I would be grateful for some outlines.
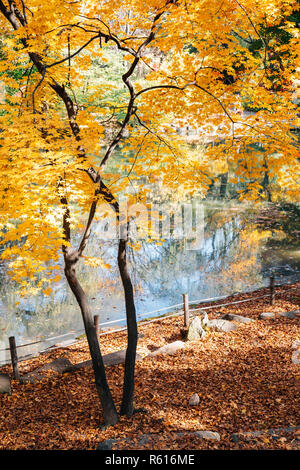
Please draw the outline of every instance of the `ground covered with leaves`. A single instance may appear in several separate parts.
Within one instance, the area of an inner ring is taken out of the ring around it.
[[[118,449],[189,449],[281,449],[288,450],[299,449],[300,431],[278,433],[275,440],[266,432],[253,439],[240,438],[237,443],[232,440],[232,433],[292,427],[300,425],[299,388],[299,365],[292,362],[293,344],[300,339],[299,318],[293,319],[277,316],[272,319],[259,320],[259,314],[263,312],[282,312],[300,309],[299,283],[293,286],[277,288],[275,305],[271,308],[268,297],[229,306],[205,309],[210,319],[217,318],[228,312],[253,318],[255,322],[239,324],[238,330],[227,333],[210,331],[203,341],[187,342],[186,347],[175,354],[146,357],[149,352],[172,341],[182,340],[183,316],[161,319],[148,323],[139,323],[140,336],[138,350],[143,359],[136,364],[136,407],[145,409],[129,418],[123,416],[117,425],[104,431],[100,431],[101,411],[95,387],[92,369],[88,367],[62,375],[49,372],[46,378],[36,384],[21,384],[12,380],[12,395],[0,395],[0,449],[96,449],[98,443],[106,439],[118,439]],[[83,340],[72,346],[53,351],[20,363],[21,374],[31,371],[59,357],[66,356],[73,364],[89,359],[87,343]],[[106,368],[109,383],[117,405],[120,405],[122,393],[123,364]],[[99,337],[103,354],[126,348],[126,335],[124,331]],[[219,432],[220,441],[199,439],[191,433],[200,430]],[[242,294],[231,299],[235,301],[266,294],[269,290],[263,289],[250,295]],[[195,392],[200,396],[200,403],[193,407],[189,405],[189,399]],[[11,366],[0,367],[0,372],[11,374]],[[147,443],[140,444],[140,437],[146,434],[150,436]]]

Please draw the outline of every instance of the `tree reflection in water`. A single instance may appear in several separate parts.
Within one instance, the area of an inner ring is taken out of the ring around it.
[[[291,274],[295,270],[300,271],[299,243],[294,231],[295,215],[291,210],[291,223],[285,218],[279,226],[274,227],[274,218],[263,224],[255,217],[256,211],[249,207],[235,206],[225,203],[216,205],[209,201],[204,203],[205,209],[204,239],[201,248],[193,250],[187,249],[187,241],[183,239],[170,239],[159,245],[141,239],[139,250],[130,249],[128,256],[135,289],[136,301],[138,315],[161,308],[180,303],[182,293],[188,292],[189,298],[193,300],[231,294],[238,291],[248,291],[268,284],[270,272],[275,270],[276,276]],[[41,293],[28,299],[19,298],[14,283],[10,281],[3,263],[0,274],[0,349],[7,347],[7,338],[11,335],[15,336],[18,344],[23,344],[35,338],[48,337],[82,329],[82,319],[64,280],[53,287],[53,294],[48,297]],[[96,252],[107,263],[111,265],[110,269],[99,267],[95,268],[82,264],[78,270],[79,279],[84,283],[91,301],[92,311],[100,316],[100,323],[104,323],[125,317],[124,301],[116,262],[117,240],[106,241],[100,240],[96,230],[90,240],[89,249],[91,253]]]

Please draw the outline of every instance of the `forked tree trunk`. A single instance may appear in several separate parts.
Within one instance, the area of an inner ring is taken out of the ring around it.
[[[134,300],[133,288],[128,269],[126,257],[126,251],[127,243],[125,239],[120,239],[118,253],[118,265],[124,291],[126,308],[127,328],[127,346],[125,364],[123,394],[121,409],[120,414],[130,416],[134,413],[134,402],[135,368],[136,354],[138,338],[138,333]]]
[[[75,268],[75,262],[66,261],[65,262],[65,274],[69,285],[80,307],[81,311],[89,347],[94,372],[96,387],[101,403],[103,411],[104,426],[115,425],[119,420],[115,405],[106,379],[105,369],[93,320],[87,297],[77,278]]]

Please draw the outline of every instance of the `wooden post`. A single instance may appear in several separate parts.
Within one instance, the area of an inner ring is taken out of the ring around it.
[[[100,325],[100,320],[99,315],[94,315],[94,324],[97,336],[99,335]]]
[[[9,341],[10,349],[11,359],[13,370],[13,376],[15,380],[20,380],[20,376],[18,368],[18,360],[16,344],[14,335],[13,337],[9,337]]]
[[[270,305],[273,305],[275,301],[275,290],[274,281],[274,277],[273,273],[270,277]]]
[[[187,327],[189,326],[189,305],[188,294],[183,294],[183,298],[184,312],[184,326]]]

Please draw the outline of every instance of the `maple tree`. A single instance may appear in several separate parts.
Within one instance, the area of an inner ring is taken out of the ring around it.
[[[277,317],[270,320],[258,320],[259,315],[269,309],[268,289],[261,289],[250,294],[241,294],[229,298],[228,302],[243,301],[238,304],[223,306],[224,300],[205,305],[210,320],[230,313],[252,318],[253,322],[240,324],[237,330],[229,333],[211,332],[204,341],[191,342],[174,355],[148,356],[149,350],[176,340],[182,340],[181,332],[183,324],[182,315],[142,322],[139,327],[143,335],[139,342],[139,353],[144,359],[137,362],[136,391],[139,397],[139,404],[147,409],[147,413],[120,420],[117,425],[101,431],[98,425],[98,404],[94,397],[93,371],[88,367],[83,367],[74,374],[57,374],[51,371],[45,380],[23,386],[14,380],[12,396],[2,395],[0,402],[1,423],[0,432],[0,448],[4,450],[29,449],[81,449],[95,450],[99,443],[107,440],[116,441],[113,449],[125,450],[144,449],[189,449],[237,449],[297,449],[299,434],[296,426],[299,421],[298,378],[298,366],[292,363],[293,343],[299,344],[299,320],[281,317],[279,313],[297,309],[300,301],[299,282],[276,289],[276,302],[272,309]],[[275,428],[284,429],[292,427],[288,439],[271,438],[267,432],[268,441],[259,439],[234,441],[231,436],[240,431],[264,431]],[[21,366],[23,374],[29,373],[62,356],[62,351],[58,349],[24,361]],[[101,338],[102,350],[107,352],[126,347],[126,332],[107,332]],[[82,341],[64,350],[71,363],[76,364],[89,358],[87,341]],[[111,387],[115,397],[121,396],[122,364],[109,367]],[[194,431],[208,430],[220,433],[220,441],[195,438]],[[197,407],[188,406],[189,399],[197,391],[201,400]],[[2,373],[10,373],[10,365],[0,367]]]
[[[149,0],[79,1],[51,0],[41,5],[37,0],[15,1],[0,1],[1,51],[0,73],[7,92],[0,114],[1,226],[5,248],[1,257],[10,261],[11,275],[26,293],[40,287],[47,296],[51,291],[50,283],[58,280],[59,258],[62,251],[66,279],[81,309],[94,369],[96,385],[102,405],[105,425],[118,422],[118,414],[107,383],[103,362],[87,296],[77,277],[75,268],[81,258],[94,265],[104,261],[83,256],[95,220],[99,201],[105,202],[115,212],[121,233],[118,252],[118,264],[125,295],[128,335],[121,414],[133,414],[135,356],[138,337],[133,289],[126,258],[128,221],[121,218],[119,196],[126,194],[130,203],[146,201],[147,192],[141,183],[136,186],[134,195],[129,194],[129,187],[142,176],[150,181],[158,178],[178,199],[195,194],[206,195],[217,167],[224,173],[230,165],[236,169],[229,182],[246,181],[247,190],[240,193],[253,201],[262,196],[261,175],[275,176],[289,199],[298,198],[299,166],[298,138],[294,131],[299,127],[297,96],[297,82],[299,47],[297,22],[290,20],[300,7],[296,0],[250,0],[245,4],[237,0],[172,0]],[[217,134],[218,146],[205,146],[205,153],[185,152],[184,139],[175,130],[187,125],[203,135]],[[95,66],[103,73],[108,66],[107,51],[111,51],[120,63],[120,72],[114,84],[100,79],[87,83]],[[76,249],[73,234],[81,226],[82,237]],[[272,28],[288,36],[288,41],[280,41],[277,34],[269,34]],[[263,151],[263,165],[261,152],[250,150],[259,143]],[[115,157],[120,148],[122,157]]]

